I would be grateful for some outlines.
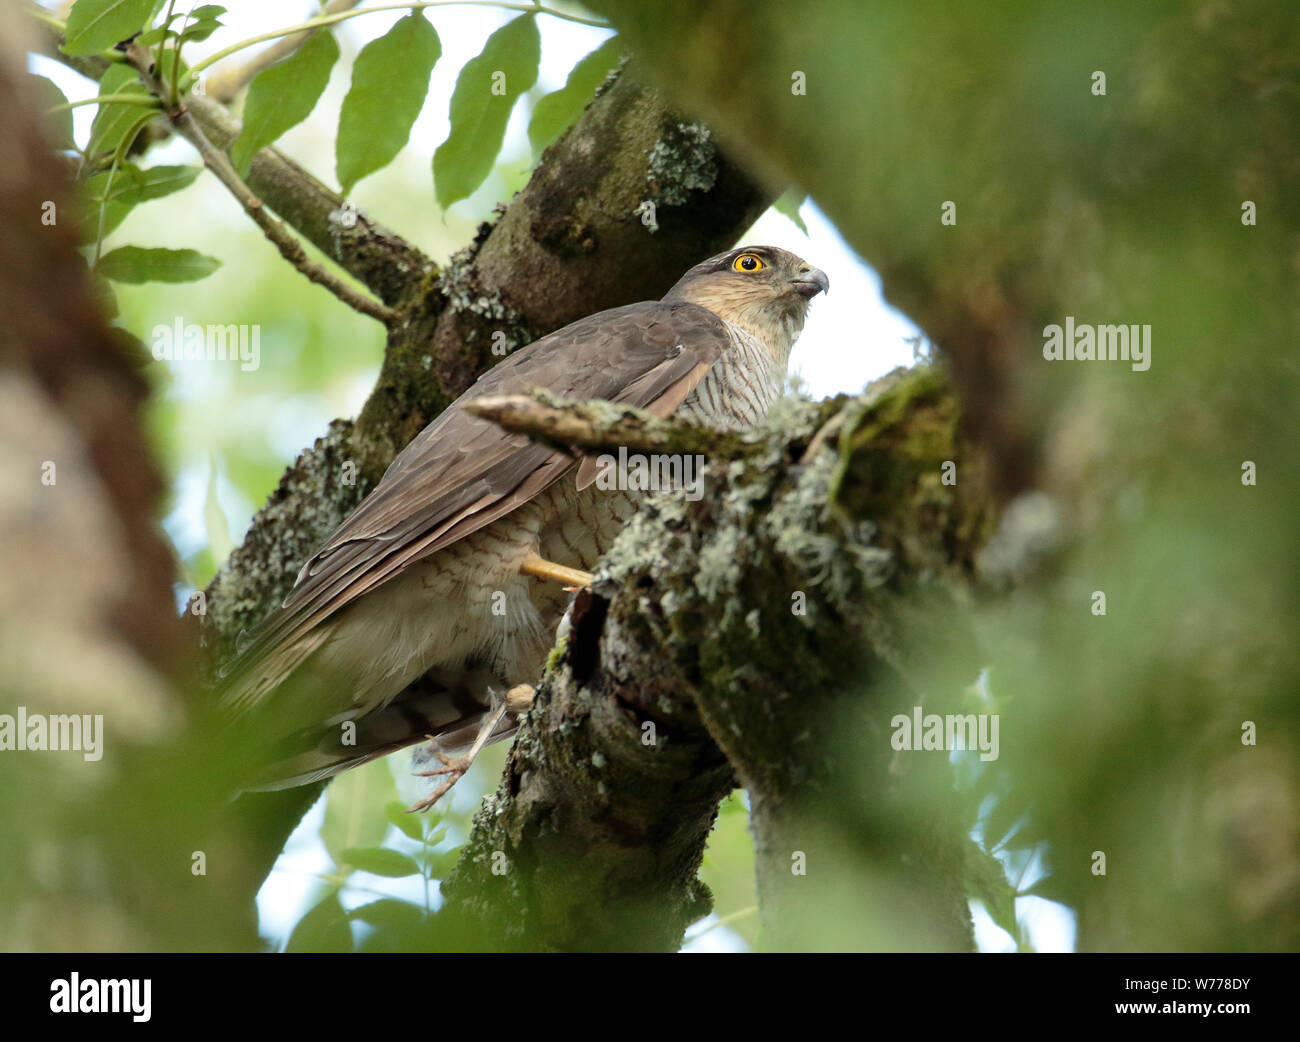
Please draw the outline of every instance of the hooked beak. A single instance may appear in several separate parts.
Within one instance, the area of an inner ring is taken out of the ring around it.
[[[806,298],[811,298],[819,293],[829,293],[829,280],[827,275],[819,269],[810,269],[800,273],[792,282],[797,291]]]

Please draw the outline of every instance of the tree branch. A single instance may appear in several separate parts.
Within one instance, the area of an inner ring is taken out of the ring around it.
[[[346,201],[274,147],[264,147],[254,156],[246,181],[249,189],[305,238],[370,289],[388,306],[396,306],[413,284],[438,276],[437,266],[415,246],[355,208],[347,208]],[[228,152],[242,128],[222,104],[193,91],[183,100],[186,108],[208,140],[220,151]],[[41,52],[95,81],[101,78],[109,63],[101,57],[72,57],[60,51],[61,35],[44,25],[40,34]],[[163,127],[159,135],[164,137],[172,125],[161,118],[149,128]]]
[[[282,223],[269,215],[260,200],[239,177],[226,155],[209,141],[187,109],[183,106],[168,113],[170,121],[180,134],[197,149],[205,165],[230,192],[286,260],[310,280],[326,288],[345,304],[386,324],[392,324],[399,316],[395,310],[360,293],[308,257],[299,241],[291,235]],[[125,52],[146,87],[161,101],[165,101],[165,87],[152,71],[152,55],[147,49],[131,42]]]
[[[676,950],[690,920],[706,912],[710,901],[695,876],[717,803],[738,783],[748,789],[759,861],[760,904],[768,945],[785,949],[810,948],[830,935],[834,948],[916,947],[966,950],[973,947],[963,881],[965,842],[944,755],[898,764],[888,738],[888,720],[925,690],[932,705],[954,697],[978,668],[972,654],[962,682],[926,671],[924,643],[937,635],[959,647],[963,630],[952,625],[952,595],[968,583],[974,551],[986,535],[989,497],[977,460],[958,437],[955,401],[941,373],[922,370],[881,380],[860,398],[818,403],[784,401],[754,435],[755,452],[739,463],[712,454],[699,503],[665,495],[649,499],[603,561],[591,590],[577,599],[568,631],[513,747],[502,783],[480,810],[464,855],[442,889],[448,901],[438,936],[463,944],[462,923],[475,923],[483,948]],[[944,489],[937,480],[943,460],[957,456],[970,464],[964,489]],[[863,846],[877,883],[864,903],[859,879],[846,897],[844,876],[863,865]],[[817,436],[836,415],[843,430],[838,440]],[[564,408],[576,430],[589,420],[578,406]],[[812,866],[804,876],[790,871],[796,853]]]
[[[717,432],[690,421],[677,418],[658,418],[642,410],[601,401],[568,402],[541,389],[530,394],[483,397],[466,404],[467,412],[495,423],[511,433],[521,433],[562,451],[573,448],[591,451],[622,448],[635,452],[654,453],[696,453],[706,450],[726,458],[736,458],[760,451],[753,439],[737,433]]]

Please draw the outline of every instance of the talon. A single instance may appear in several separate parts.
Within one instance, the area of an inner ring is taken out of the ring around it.
[[[454,759],[450,758],[440,751],[435,754],[444,766],[430,770],[413,772],[419,777],[447,776],[445,781],[429,796],[419,801],[408,809],[407,813],[428,810],[466,774],[498,723],[507,711],[521,713],[531,707],[536,690],[528,684],[519,684],[507,691],[504,697],[493,693],[493,708],[484,718],[475,741],[465,756]]]
[[[417,802],[408,809],[407,813],[421,812],[429,809],[454,786],[460,776],[453,776],[436,789],[431,795]]]
[[[472,763],[466,758],[451,759],[439,751],[438,757],[445,766],[426,771],[413,772],[420,777],[429,777],[443,774],[456,773],[462,775],[467,772]]]

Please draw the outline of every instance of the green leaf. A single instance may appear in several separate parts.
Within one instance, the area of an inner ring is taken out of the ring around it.
[[[388,821],[410,838],[416,840],[422,840],[421,816],[415,814],[408,813],[402,801],[390,801],[385,808],[385,814]]]
[[[429,873],[434,878],[443,879],[454,869],[464,851],[464,847],[457,847],[434,855],[429,860]]]
[[[543,97],[535,106],[528,130],[529,137],[535,158],[575,121],[592,99],[597,88],[619,61],[623,50],[623,42],[615,35],[579,61],[570,72],[564,87]]]
[[[140,118],[147,110],[134,105],[108,103],[100,105],[93,121],[87,150],[90,155],[115,152]],[[147,96],[147,91],[139,81],[134,69],[124,64],[110,66],[101,79],[99,96],[104,97],[116,94],[138,94],[142,97]]]
[[[143,169],[129,163],[119,165],[112,187],[108,189],[106,172],[87,180],[87,189],[91,190],[103,180],[103,187],[95,197],[102,199],[106,190],[110,200],[130,201],[135,203],[164,197],[187,187],[202,173],[203,167],[184,165],[162,165]]]
[[[799,208],[806,199],[806,194],[793,188],[783,194],[772,206],[775,210],[788,218],[806,235],[809,233],[807,227],[799,213]]]
[[[190,249],[145,248],[134,246],[124,246],[112,251],[101,258],[95,269],[102,275],[117,282],[135,284],[153,281],[175,283],[196,281],[214,272],[222,264],[219,260]]]
[[[345,196],[359,180],[389,164],[404,147],[428,93],[430,74],[441,53],[441,44],[433,27],[420,12],[413,12],[395,24],[388,33],[366,45],[355,60],[350,88],[342,104],[336,144],[336,175]]]
[[[56,150],[72,150],[76,148],[73,132],[73,112],[69,109],[61,109],[46,116],[49,144]],[[59,87],[53,81],[43,76],[33,75],[42,109],[46,110],[67,104],[68,100]]]
[[[231,160],[241,177],[246,176],[255,154],[309,116],[327,85],[331,70],[339,55],[338,46],[330,32],[322,30],[310,37],[295,54],[258,74],[252,82],[244,108],[242,131],[231,150]]]
[[[322,841],[336,864],[342,865],[344,850],[361,847],[379,847],[389,826],[383,810],[386,804],[395,800],[397,793],[391,772],[384,760],[378,760],[364,766],[345,772],[334,779],[327,791],[325,818],[320,834]]]
[[[419,926],[425,918],[425,913],[421,907],[412,903],[391,898],[385,898],[357,907],[348,913],[350,919],[362,921],[371,925],[401,929],[409,929]]]
[[[450,134],[434,154],[433,165],[437,201],[443,209],[472,194],[488,177],[502,144],[508,120],[517,98],[532,87],[536,79],[540,53],[540,41],[535,18],[529,14],[510,21],[490,36],[481,54],[469,61],[461,71],[450,104]]]
[[[332,891],[295,925],[285,950],[292,953],[313,952],[350,952],[352,948],[352,936],[347,913],[342,907],[337,891]]]
[[[133,164],[120,164],[110,179],[110,173],[106,170],[87,179],[81,191],[85,206],[83,241],[94,241],[98,234],[100,206],[104,206],[103,234],[107,235],[119,225],[137,204],[169,195],[188,187],[204,169],[198,166],[157,166],[142,170]]]
[[[179,36],[180,43],[206,40],[213,32],[222,27],[219,17],[225,13],[225,8],[215,5],[204,5],[191,12],[189,20],[185,24]]]
[[[73,56],[92,55],[127,39],[144,28],[152,12],[153,0],[77,0],[68,16],[63,52]]]
[[[384,877],[399,878],[422,874],[419,866],[412,858],[399,852],[385,848],[355,848],[342,851],[342,861],[355,869]]]
[[[199,42],[207,39],[217,30],[223,26],[221,22],[214,20],[194,21],[186,27],[180,35],[180,43]]]

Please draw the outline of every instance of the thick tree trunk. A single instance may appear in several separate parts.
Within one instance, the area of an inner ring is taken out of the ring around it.
[[[24,70],[25,16],[6,6],[0,14],[0,216],[0,294],[5,316],[0,328],[0,706],[10,729],[0,754],[0,946],[15,951],[208,947],[247,948],[256,944],[256,923],[205,880],[190,875],[190,855],[202,846],[180,815],[158,816],[160,790],[153,785],[175,750],[194,757],[182,738],[189,711],[181,679],[194,673],[172,595],[173,554],[157,526],[163,480],[149,449],[141,412],[148,387],[140,373],[147,360],[135,339],[109,326],[85,261],[78,255],[66,169],[49,150],[39,114],[39,98]],[[178,771],[167,791],[172,800],[196,799],[184,773]],[[39,746],[29,725],[37,718],[50,722]],[[55,746],[55,720],[65,741],[70,749]]]

